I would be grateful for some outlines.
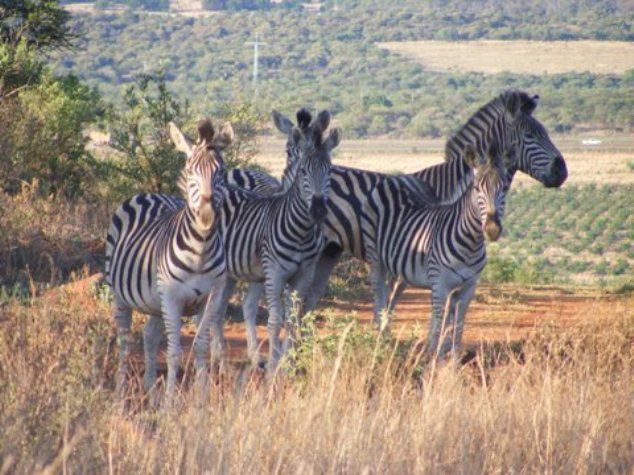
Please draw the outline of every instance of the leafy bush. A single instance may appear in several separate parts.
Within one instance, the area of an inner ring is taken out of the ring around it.
[[[4,131],[0,140],[0,188],[11,193],[19,191],[23,182],[30,183],[35,180],[39,183],[39,191],[43,194],[61,194],[67,197],[74,197],[91,192],[97,173],[97,167],[91,155],[85,148],[87,140],[83,131],[101,116],[103,108],[97,91],[80,83],[76,77],[70,76],[56,78],[46,72],[39,83],[23,90],[17,96],[3,100],[0,109],[0,128]]]

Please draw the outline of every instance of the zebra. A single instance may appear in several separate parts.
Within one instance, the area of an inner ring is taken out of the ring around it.
[[[287,283],[304,296],[311,281],[315,262],[323,246],[322,224],[326,211],[326,204],[329,193],[329,173],[331,166],[330,153],[340,142],[341,130],[335,127],[325,136],[330,120],[330,113],[323,110],[305,131],[297,127],[293,131],[293,146],[299,150],[299,157],[284,174],[292,177],[286,189],[272,196],[263,196],[237,187],[227,186],[220,221],[226,256],[228,274],[221,299],[214,303],[210,313],[215,323],[223,320],[228,299],[233,292],[237,281],[264,282],[263,286],[251,286],[245,300],[245,320],[247,324],[247,338],[249,354],[253,358],[257,350],[257,342],[255,332],[255,316],[260,293],[264,290],[269,312],[267,327],[270,349],[268,367],[269,373],[274,372],[282,353],[280,331],[285,319],[281,295]],[[213,336],[222,341],[222,334]]]
[[[504,92],[483,106],[447,141],[445,149],[445,162],[399,178],[397,182],[411,190],[408,194],[415,201],[426,197],[430,203],[440,201],[446,203],[459,198],[470,183],[471,175],[470,168],[460,159],[467,146],[473,146],[479,155],[485,155],[492,145],[503,158],[509,187],[516,172],[521,170],[548,187],[560,187],[567,179],[567,167],[562,155],[552,142],[542,124],[532,116],[540,98],[515,89]],[[330,275],[344,250],[360,260],[367,260],[365,247],[363,241],[361,211],[367,197],[379,183],[395,179],[385,174],[335,165],[331,170],[331,190],[324,227],[324,232],[327,242],[316,266],[315,276],[310,292],[306,297],[308,310],[315,308],[326,287]],[[405,282],[392,282],[393,290],[390,305],[392,309],[398,297],[405,287]]]
[[[228,171],[226,177],[227,184],[254,192],[260,195],[272,195],[286,189],[292,185],[293,181],[291,170],[296,170],[291,165],[299,155],[299,150],[293,139],[293,130],[295,126],[292,122],[276,110],[272,110],[271,115],[274,123],[279,130],[288,135],[288,140],[286,146],[287,164],[283,178],[284,187],[280,181],[264,172],[257,170],[236,168]],[[250,282],[242,306],[246,324],[247,344],[248,354],[255,367],[259,362],[256,324],[258,305],[264,291],[263,282]],[[169,122],[169,129],[171,138],[177,150],[191,156],[194,146],[194,142],[177,127],[175,123]],[[297,127],[306,134],[313,117],[306,109],[302,109],[296,113],[297,121]],[[181,191],[186,190],[186,178],[183,170],[179,178],[178,187]]]
[[[464,150],[463,164],[473,169],[473,178],[465,178],[465,190],[457,200],[449,204],[429,204],[424,202],[414,205],[393,182],[383,181],[375,187],[363,206],[363,234],[368,260],[371,266],[371,278],[375,293],[375,306],[386,305],[385,281],[387,273],[401,278],[410,285],[432,288],[432,317],[427,348],[428,352],[442,354],[459,347],[462,335],[465,314],[476,287],[478,279],[486,263],[485,238],[496,242],[502,231],[501,222],[508,185],[507,173],[501,157],[493,145],[485,158],[477,154],[475,148],[468,144]],[[453,325],[453,335],[446,337],[439,349],[438,344],[442,331],[445,306],[449,325]]]
[[[150,392],[156,382],[156,356],[164,325],[168,339],[167,357],[168,361],[167,395],[173,395],[182,352],[180,338],[181,316],[197,314],[198,329],[194,344],[197,375],[204,374],[205,356],[209,346],[209,327],[211,320],[204,312],[204,301],[216,298],[225,280],[226,270],[223,246],[218,224],[218,217],[223,198],[224,181],[222,152],[233,140],[234,133],[230,124],[224,124],[217,134],[209,118],[198,123],[199,142],[185,165],[187,181],[185,200],[164,194],[138,194],[122,203],[114,214],[107,234],[105,274],[114,294],[115,317],[120,348],[118,379],[119,394],[125,389],[131,338],[131,314],[133,310],[150,315],[144,330],[145,363],[144,388]]]

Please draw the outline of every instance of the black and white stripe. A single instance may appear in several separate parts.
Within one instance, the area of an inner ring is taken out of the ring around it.
[[[375,320],[383,319],[381,327],[388,323],[386,278],[390,275],[400,278],[408,284],[432,289],[432,320],[429,336],[428,351],[436,352],[441,334],[443,318],[447,309],[447,327],[453,327],[453,333],[444,340],[440,354],[460,345],[465,313],[472,297],[479,277],[486,263],[485,236],[490,240],[497,240],[501,232],[501,212],[508,187],[505,169],[497,153],[490,153],[487,158],[476,159],[476,152],[467,146],[464,164],[474,168],[474,178],[467,180],[465,192],[455,203],[430,205],[425,203],[415,205],[394,182],[384,181],[376,186],[364,204],[363,221],[363,232],[375,295]]]
[[[197,370],[203,370],[209,343],[209,318],[201,318],[205,301],[217,292],[225,277],[225,264],[223,246],[217,223],[218,213],[222,204],[224,183],[221,152],[233,139],[233,130],[226,124],[217,135],[208,119],[199,123],[200,142],[186,162],[186,201],[179,198],[160,194],[138,194],[124,202],[115,212],[107,235],[106,248],[106,277],[114,292],[115,313],[120,345],[120,388],[125,387],[130,336],[131,314],[134,310],[150,315],[144,333],[146,360],[145,386],[149,389],[154,385],[156,377],[156,355],[164,324],[168,339],[168,395],[173,392],[181,355],[180,330],[182,316],[198,314],[199,331],[194,344]]]

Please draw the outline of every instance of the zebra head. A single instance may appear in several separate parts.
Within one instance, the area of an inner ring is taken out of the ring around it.
[[[234,136],[233,128],[227,123],[222,126],[220,131],[216,134],[210,119],[203,119],[198,124],[199,141],[188,153],[184,174],[186,181],[186,196],[188,207],[193,213],[199,226],[204,229],[209,229],[213,226],[216,215],[222,203],[224,184],[224,172],[222,152],[232,141]]]
[[[497,241],[502,231],[502,218],[508,186],[505,167],[495,147],[490,147],[486,157],[476,153],[475,147],[469,145],[465,149],[465,161],[474,169],[474,178],[473,187],[482,224],[482,230],[488,241]]]
[[[292,133],[291,146],[297,157],[285,170],[285,180],[291,180],[298,186],[301,197],[308,207],[312,218],[318,221],[325,219],[327,210],[326,206],[330,188],[331,151],[338,146],[341,136],[341,130],[337,128],[330,130],[328,134],[324,134],[330,123],[330,114],[327,110],[320,112],[315,120],[305,127],[301,127],[300,112],[298,116],[299,127],[294,127]]]
[[[568,174],[566,164],[561,153],[552,142],[544,126],[532,115],[537,106],[539,95],[530,96],[524,92],[518,91],[506,91],[501,97],[505,111],[505,121],[507,129],[507,143],[505,159],[505,167],[511,175],[517,170],[523,171],[548,187],[559,187],[565,182]]]
[[[272,110],[272,117],[276,128],[287,136],[286,149],[286,167],[288,167],[299,158],[299,149],[296,145],[293,139],[293,131],[295,127],[292,121],[282,114],[275,110]],[[307,134],[312,120],[312,114],[304,108],[303,108],[296,113],[297,123],[297,127],[305,134]]]

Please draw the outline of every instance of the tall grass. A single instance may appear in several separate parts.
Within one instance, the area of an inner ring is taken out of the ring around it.
[[[20,193],[11,195],[0,192],[0,286],[17,286],[28,287],[29,281],[39,284],[55,284],[67,279],[71,272],[80,270],[85,266],[94,269],[99,268],[102,258],[105,233],[114,205],[106,200],[93,203],[74,201],[58,197],[40,197],[37,181],[30,185],[24,184]]]
[[[186,386],[175,409],[148,409],[138,391],[131,392],[129,408],[122,410],[113,395],[115,349],[109,307],[84,286],[69,286],[35,299],[28,305],[12,300],[0,310],[0,468],[17,473],[48,472],[85,473],[108,471],[114,473],[204,472],[243,473],[280,472],[292,473],[515,472],[529,473],[628,472],[634,464],[634,404],[633,366],[634,318],[629,300],[610,315],[593,316],[589,323],[558,333],[545,327],[524,343],[483,348],[467,365],[420,363],[415,344],[377,341],[371,331],[353,324],[336,324],[336,332],[310,335],[298,351],[298,371],[288,371],[272,384],[256,373],[226,362],[215,374],[208,399],[201,405]],[[134,333],[140,339],[139,319]]]

